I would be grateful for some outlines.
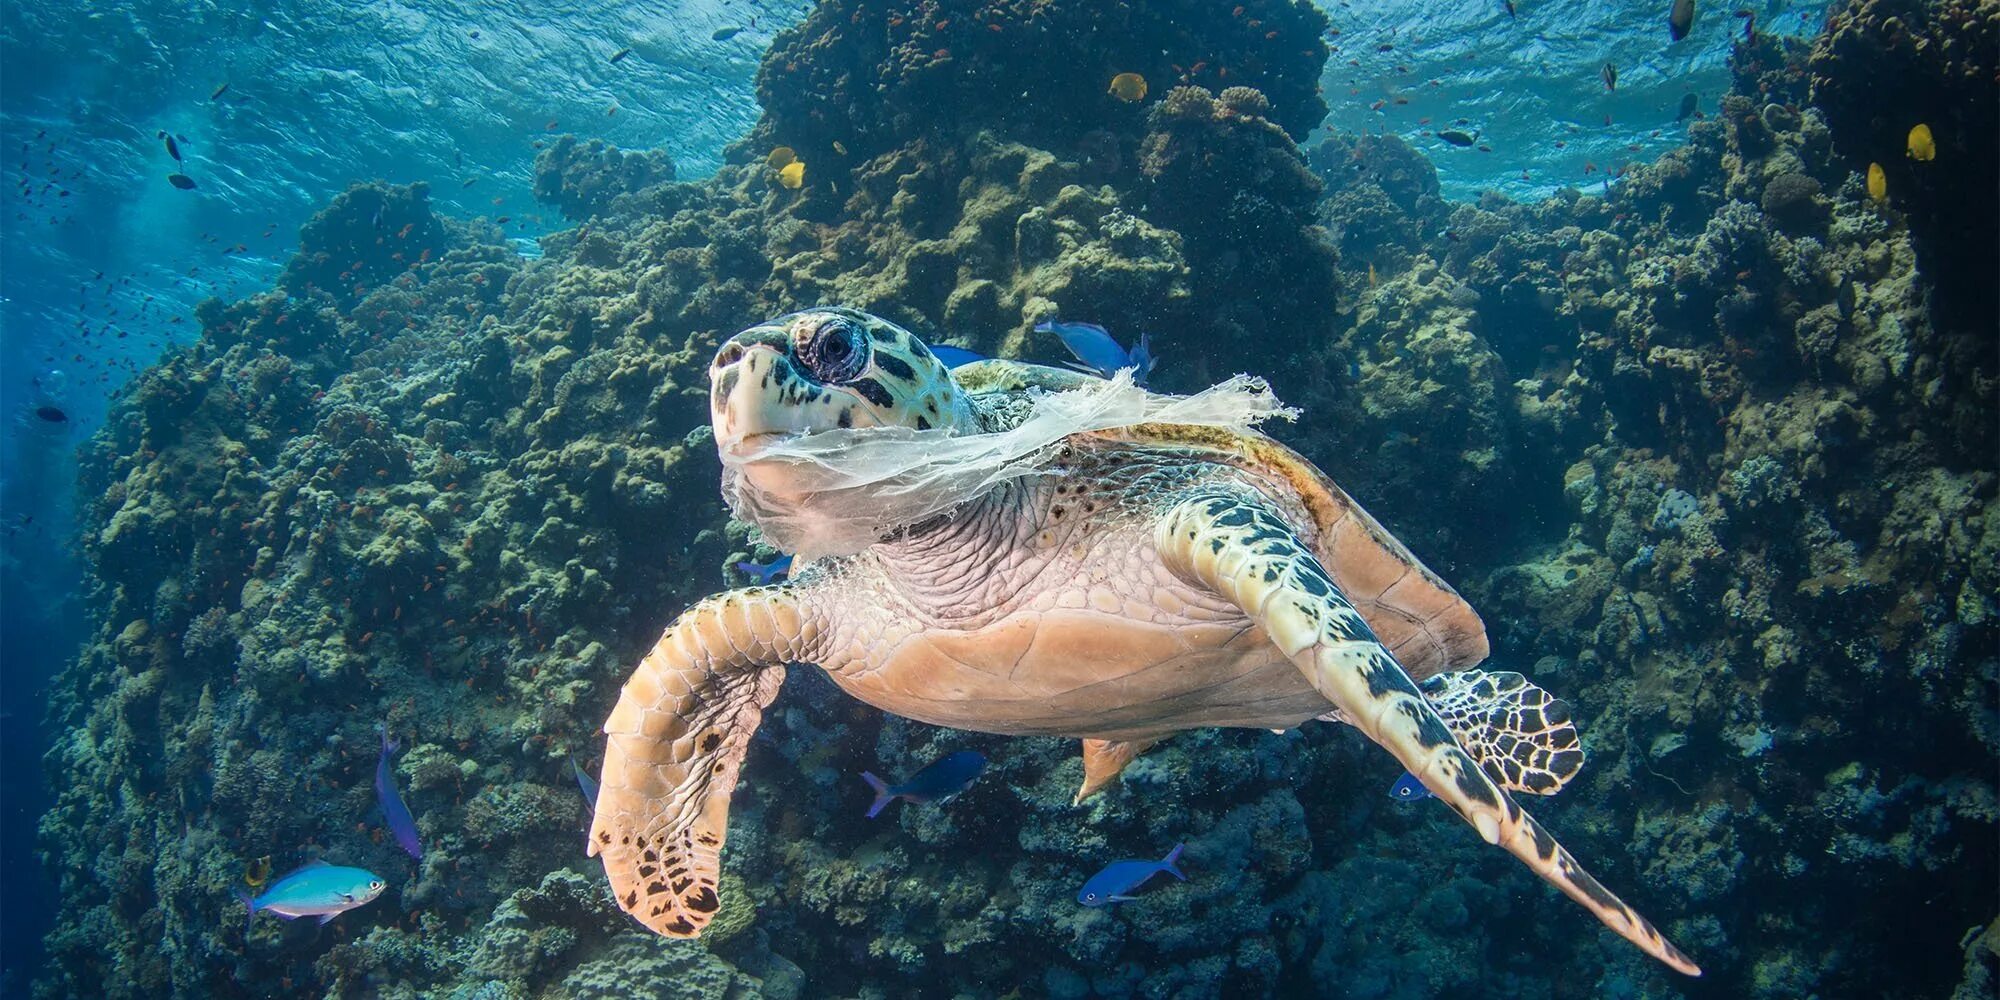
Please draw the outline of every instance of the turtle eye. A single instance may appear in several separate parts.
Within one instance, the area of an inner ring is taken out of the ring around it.
[[[862,329],[850,319],[834,315],[823,320],[799,337],[796,353],[798,360],[810,376],[824,383],[842,383],[856,378],[866,366],[869,358],[869,343]]]

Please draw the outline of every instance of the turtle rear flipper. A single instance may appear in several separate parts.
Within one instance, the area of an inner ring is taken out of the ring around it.
[[[726,833],[729,802],[743,758],[764,710],[778,694],[786,663],[802,659],[803,637],[811,631],[790,588],[761,588],[718,595],[691,607],[667,629],[621,690],[620,700],[605,724],[606,750],[588,848],[590,854],[600,856],[618,904],[642,924],[665,937],[696,938],[719,909],[719,856]]]
[[[1439,799],[1467,820],[1487,842],[1501,847],[1635,945],[1683,974],[1700,975],[1700,968],[1635,911],[1595,879],[1458,746],[1454,735],[1313,553],[1265,498],[1247,489],[1204,488],[1190,491],[1165,510],[1155,525],[1154,542],[1162,562],[1179,577],[1232,602],[1254,621],[1330,703],[1367,736],[1392,754]]]
[[[1510,791],[1552,796],[1579,772],[1585,758],[1568,704],[1513,671],[1466,670],[1432,676],[1418,687],[1459,743],[1495,783]]]

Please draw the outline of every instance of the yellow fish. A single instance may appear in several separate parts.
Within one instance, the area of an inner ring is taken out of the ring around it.
[[[1912,128],[1908,135],[1907,146],[1907,153],[1910,158],[1920,161],[1932,161],[1937,151],[1931,131],[1926,124],[1920,123]]]
[[[802,187],[805,164],[799,160],[793,160],[780,169],[778,175],[780,184],[787,189],[797,189]]]
[[[1887,185],[1885,172],[1879,163],[1871,162],[1868,167],[1867,174],[1867,191],[1872,200],[1881,202],[1886,200],[1887,190]]]
[[[790,146],[779,146],[771,150],[766,159],[766,165],[773,169],[780,169],[794,162],[798,159],[795,151]]]
[[[243,877],[246,884],[253,889],[261,888],[268,879],[271,871],[271,860],[269,856],[263,857],[246,863]]]
[[[1147,93],[1148,88],[1145,79],[1137,73],[1125,72],[1116,75],[1111,79],[1108,92],[1123,102],[1131,103],[1143,100]]]
[[[1370,263],[1368,267],[1368,281],[1369,287],[1373,288],[1377,286],[1377,274],[1374,264]]]

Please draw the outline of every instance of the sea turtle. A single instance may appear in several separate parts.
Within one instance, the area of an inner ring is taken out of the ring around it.
[[[950,512],[892,530],[857,553],[806,561],[785,584],[726,591],[687,608],[636,667],[604,727],[607,743],[589,850],[601,857],[619,904],[642,924],[667,937],[696,937],[718,910],[719,857],[740,762],[790,663],[817,664],[847,693],[882,710],[934,724],[1000,734],[1064,735],[1083,739],[1084,796],[1105,784],[1150,743],[1183,729],[1222,726],[1284,729],[1328,717],[1356,726],[1475,828],[1648,953],[1690,976],[1700,969],[1585,870],[1508,793],[1553,793],[1583,762],[1566,707],[1516,673],[1469,670],[1489,653],[1483,623],[1466,602],[1305,458],[1258,432],[1204,426],[1143,423],[1061,437],[1058,456],[1038,472],[1003,479]],[[1020,424],[1036,399],[1100,381],[1075,372],[991,359],[948,371],[919,339],[881,317],[824,307],[778,318],[738,333],[721,347],[710,368],[713,429],[726,462],[769,444],[851,427],[946,428],[957,434],[999,433]],[[749,461],[740,468],[766,494],[784,494],[789,473]],[[817,494],[789,498],[809,510]]]

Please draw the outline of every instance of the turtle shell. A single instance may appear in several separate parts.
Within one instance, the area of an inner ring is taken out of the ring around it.
[[[1298,452],[1258,432],[1169,424],[1140,424],[1114,430],[1079,434],[1078,438],[1143,447],[1170,448],[1245,471],[1265,488],[1292,494],[1306,511],[1312,523],[1295,527],[1380,640],[1415,680],[1473,666],[1487,658],[1489,645],[1483,623],[1471,606],[1329,477]],[[1095,382],[1095,376],[1039,366],[998,360],[978,362],[955,370],[953,376],[977,404],[1034,388],[1060,392]]]

